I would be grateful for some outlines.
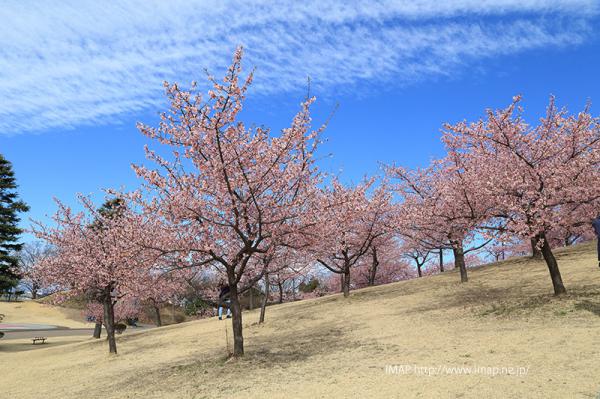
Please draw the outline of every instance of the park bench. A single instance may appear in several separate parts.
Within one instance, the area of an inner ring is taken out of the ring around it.
[[[42,342],[40,343],[44,344],[46,339],[48,339],[45,337],[36,337],[32,339],[32,344],[35,345],[37,341],[38,342]]]

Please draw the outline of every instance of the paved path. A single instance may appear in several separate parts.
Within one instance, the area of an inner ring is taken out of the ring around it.
[[[76,336],[87,335],[92,336],[94,330],[92,329],[81,328],[83,329],[60,329],[38,330],[16,330],[8,332],[4,331],[5,335],[2,341],[17,339],[25,339],[37,337],[42,336],[48,338],[53,337]]]
[[[22,339],[27,339],[41,336],[49,338],[52,337],[77,336],[87,335],[92,336],[94,329],[92,328],[69,328],[58,326],[48,326],[45,328],[22,328],[29,326],[38,326],[42,327],[45,325],[35,324],[19,324],[20,328],[4,328],[9,324],[0,324],[0,330],[6,334],[1,340]],[[129,326],[125,332],[139,331],[151,328],[153,326],[142,325],[144,326],[134,327]],[[105,330],[101,335],[105,336]]]
[[[41,330],[60,329],[64,329],[68,328],[54,325],[44,324],[20,323],[0,323],[0,331],[7,332],[5,331],[26,330]]]

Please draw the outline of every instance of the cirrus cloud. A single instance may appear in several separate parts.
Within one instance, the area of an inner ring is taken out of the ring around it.
[[[253,93],[266,95],[288,92],[303,86],[309,74],[319,90],[355,88],[365,83],[401,85],[461,71],[478,60],[542,48],[578,45],[589,39],[599,8],[596,0],[465,0],[447,1],[421,0],[357,2],[308,0],[303,2],[243,1],[150,1],[100,2],[87,0],[60,2],[51,7],[44,1],[8,1],[0,12],[0,69],[0,132],[11,134],[59,127],[66,128],[89,124],[107,124],[131,114],[157,107],[162,101],[162,80],[187,82],[202,77],[203,69],[218,71],[227,64],[236,45],[243,44],[248,52],[246,64],[258,67]]]

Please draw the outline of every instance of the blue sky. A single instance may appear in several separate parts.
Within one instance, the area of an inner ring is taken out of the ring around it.
[[[341,173],[345,182],[359,181],[363,175],[378,173],[378,162],[394,162],[412,167],[427,164],[431,158],[444,154],[438,138],[442,123],[479,118],[485,109],[507,106],[514,94],[523,94],[526,115],[532,122],[543,113],[550,94],[556,95],[558,104],[578,112],[590,99],[593,113],[599,115],[600,92],[600,2],[596,0],[545,1],[537,0],[375,1],[371,2],[333,1],[275,2],[267,1],[124,1],[114,6],[91,1],[63,2],[5,1],[0,14],[0,153],[13,162],[23,199],[33,208],[22,224],[28,226],[27,218],[42,219],[54,211],[53,196],[72,204],[77,192],[98,194],[103,187],[134,189],[138,183],[129,164],[143,161],[145,140],[135,127],[136,121],[153,124],[159,111],[166,109],[161,81],[204,82],[206,68],[217,76],[227,65],[237,44],[246,48],[245,67],[256,67],[256,76],[244,113],[244,120],[278,129],[286,126],[306,92],[306,77],[311,76],[312,94],[316,95],[315,122],[322,122],[340,104],[325,134],[328,140],[322,148],[324,170]]]

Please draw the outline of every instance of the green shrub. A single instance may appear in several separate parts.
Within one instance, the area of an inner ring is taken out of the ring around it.
[[[121,334],[126,330],[127,326],[125,323],[117,323],[115,326],[115,331],[117,334]]]
[[[198,314],[203,313],[203,310],[211,309],[212,305],[209,304],[203,300],[199,298],[196,299],[185,304],[184,311],[187,316],[194,316]]]
[[[307,283],[303,282],[299,284],[298,288],[300,292],[306,293],[310,293],[312,292],[319,287],[319,281],[317,278],[313,277]]]

